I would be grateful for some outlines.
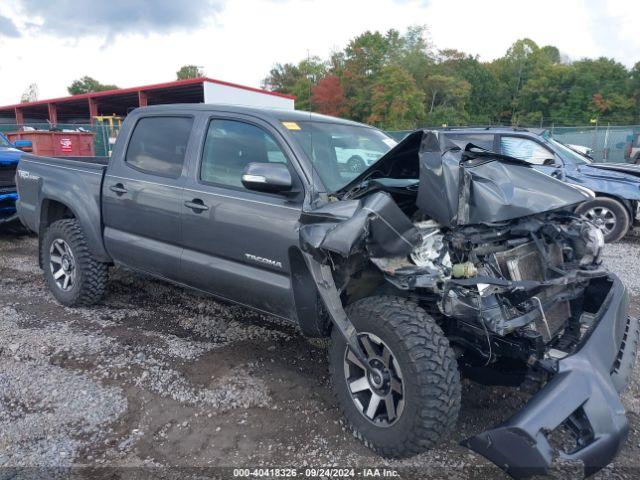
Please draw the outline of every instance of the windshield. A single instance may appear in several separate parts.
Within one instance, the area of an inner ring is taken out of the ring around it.
[[[552,138],[546,138],[550,143],[558,148],[562,157],[566,160],[572,161],[577,164],[589,164],[593,162],[585,156],[577,152],[561,142],[556,140]]]
[[[11,145],[3,134],[0,134],[0,147],[12,147],[12,145]]]
[[[283,122],[290,134],[311,160],[316,171],[323,183],[330,192],[338,191],[375,162],[398,143],[380,131],[369,127],[309,121],[310,122]]]

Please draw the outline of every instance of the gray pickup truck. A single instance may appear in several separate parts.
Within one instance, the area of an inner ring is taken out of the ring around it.
[[[110,265],[118,264],[298,323],[303,335],[314,338],[330,337],[329,366],[337,400],[354,435],[379,454],[391,457],[408,457],[436,445],[457,420],[461,400],[460,375],[486,383],[520,386],[532,393],[527,405],[503,424],[461,442],[516,477],[546,472],[556,454],[568,460],[582,461],[589,475],[611,462],[626,437],[629,426],[618,394],[628,385],[639,339],[638,321],[628,315],[629,297],[623,283],[600,264],[603,236],[599,229],[572,211],[591,194],[547,176],[521,160],[449,141],[446,132],[415,131],[398,144],[377,129],[348,121],[308,113],[208,105],[168,105],[137,109],[127,117],[110,159],[83,160],[23,156],[17,170],[18,212],[23,223],[39,235],[41,265],[48,287],[59,302],[68,306],[94,304],[104,295]],[[339,163],[335,147],[346,143],[381,152],[378,161],[353,169]],[[574,441],[558,450],[553,437],[567,429]]]

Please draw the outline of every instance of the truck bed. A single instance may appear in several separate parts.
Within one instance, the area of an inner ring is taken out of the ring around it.
[[[45,158],[51,158],[58,159],[69,160],[77,162],[89,163],[93,163],[102,165],[107,166],[111,157],[103,156],[65,156],[63,157],[42,157]]]
[[[71,210],[73,214],[82,224],[90,247],[103,259],[109,259],[103,247],[101,228],[102,223],[101,200],[101,192],[103,177],[109,161],[108,157],[48,157],[26,154],[21,157],[18,165],[17,178],[19,198],[17,202],[17,211],[23,223],[32,231],[39,232],[41,223],[46,219],[55,203],[61,204]]]

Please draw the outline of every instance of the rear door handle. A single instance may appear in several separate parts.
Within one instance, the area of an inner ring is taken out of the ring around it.
[[[184,202],[184,205],[189,208],[197,212],[205,211],[209,209],[209,207],[205,205],[203,201],[200,199],[192,199],[194,200]]]
[[[127,191],[127,190],[122,183],[118,183],[109,187],[110,190],[118,195],[122,195],[128,192]]]

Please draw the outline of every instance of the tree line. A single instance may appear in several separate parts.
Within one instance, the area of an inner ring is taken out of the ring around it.
[[[402,34],[393,28],[385,33],[367,31],[352,39],[342,50],[332,53],[327,60],[315,56],[304,59],[297,63],[276,64],[262,83],[263,88],[296,96],[296,108],[348,118],[390,130],[443,125],[585,125],[593,122],[619,124],[640,123],[640,62],[630,69],[611,58],[583,59],[572,62],[553,45],[539,46],[529,38],[515,40],[504,56],[488,62],[480,61],[478,56],[452,49],[437,50],[428,40],[425,26],[413,26]]]

